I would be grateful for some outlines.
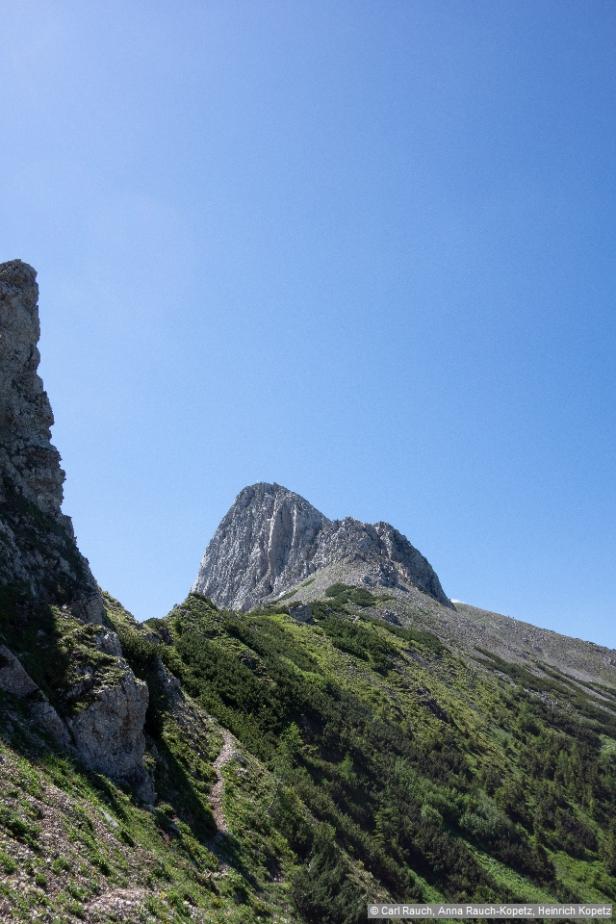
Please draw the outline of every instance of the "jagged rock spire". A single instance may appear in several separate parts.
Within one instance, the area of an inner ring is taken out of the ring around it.
[[[51,442],[52,410],[38,372],[39,359],[38,343],[40,333],[36,271],[20,259],[0,264],[0,585],[4,590],[69,605],[80,618],[94,622],[102,621],[103,607],[99,592],[86,560],[80,555],[75,542],[71,521],[61,511],[64,475],[60,465],[60,455]]]
[[[278,596],[319,570],[334,564],[348,565],[357,574],[363,572],[366,583],[403,588],[415,587],[445,605],[450,605],[436,574],[428,562],[402,534],[386,523],[366,524],[354,519],[330,520],[299,495],[277,484],[258,483],[243,489],[221,522],[203,557],[193,589],[208,596],[218,605],[239,609],[248,609],[267,598]]]

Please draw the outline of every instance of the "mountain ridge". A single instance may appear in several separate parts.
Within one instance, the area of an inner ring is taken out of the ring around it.
[[[394,527],[382,521],[369,525],[351,517],[330,520],[300,495],[276,483],[259,482],[242,489],[221,521],[203,556],[193,589],[208,596],[218,605],[244,610],[284,593],[298,582],[331,565],[345,563],[360,568],[362,584],[369,587],[417,588],[445,606],[453,606],[441,587],[438,576],[426,558]]]
[[[245,611],[260,607],[283,607],[307,615],[311,604],[326,598],[338,586],[352,587],[373,593],[372,614],[393,624],[418,627],[437,634],[443,643],[454,646],[476,665],[481,664],[487,650],[491,656],[524,665],[539,675],[556,668],[575,682],[600,682],[616,687],[616,652],[594,642],[575,638],[469,604],[450,601],[443,592],[436,571],[398,530],[386,523],[366,524],[352,518],[330,520],[300,495],[276,483],[259,482],[242,489],[220,523],[202,558],[199,574],[192,588],[223,608]],[[602,698],[601,691],[593,688],[591,695]]]

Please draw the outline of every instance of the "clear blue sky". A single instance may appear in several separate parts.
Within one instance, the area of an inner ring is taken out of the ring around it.
[[[54,436],[68,474],[65,505],[98,580],[141,618],[162,615],[187,592],[214,527],[243,485],[273,479],[303,494],[328,515],[391,520],[432,560],[449,595],[571,634],[616,646],[615,479],[616,3],[603,1],[353,0],[170,2],[23,2],[3,8],[0,65],[1,135],[0,259],[23,258],[40,271],[43,377],[56,414]]]

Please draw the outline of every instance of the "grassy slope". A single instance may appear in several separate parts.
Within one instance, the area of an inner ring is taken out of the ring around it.
[[[271,775],[247,756],[225,770],[230,785],[224,799],[231,818],[242,819],[245,837],[235,838],[221,850],[195,822],[181,819],[190,813],[180,795],[167,793],[175,804],[162,800],[153,811],[136,805],[132,797],[101,776],[84,773],[67,758],[54,753],[21,731],[0,743],[2,770],[2,807],[0,811],[0,921],[102,922],[119,921],[200,921],[251,924],[255,921],[290,921],[284,910],[289,906],[285,884],[272,881],[263,863],[264,844],[276,844],[275,831],[264,837],[252,827],[272,796]],[[186,735],[170,722],[163,736],[181,767]],[[210,742],[215,745],[221,736],[214,723],[208,723]],[[207,797],[200,804],[207,818]],[[192,754],[188,762],[194,768],[197,761]],[[3,712],[3,725],[6,730],[7,711]]]
[[[156,784],[158,800],[154,809],[139,805],[131,795],[103,776],[87,772],[68,756],[57,753],[32,725],[26,705],[5,694],[0,696],[0,921],[94,922],[132,921],[198,921],[252,924],[256,921],[291,922],[289,884],[279,872],[292,858],[288,848],[266,817],[276,789],[272,774],[241,747],[222,771],[226,781],[223,799],[225,811],[240,831],[219,839],[208,801],[216,775],[213,763],[224,740],[220,726],[191,700],[181,695],[169,703],[143,632],[117,602],[107,596],[107,614],[124,639],[129,657],[150,685],[152,707],[148,716],[148,763]],[[36,639],[36,618],[42,619],[41,651],[33,642],[29,667],[42,678],[51,676],[44,668],[42,650],[51,620],[60,631],[62,616],[43,611],[29,616],[27,638]],[[73,669],[71,659],[53,661],[61,669],[55,686],[61,691]],[[69,633],[67,643],[74,659],[86,658]],[[278,866],[271,864],[274,849]]]
[[[337,586],[321,604],[313,604],[314,624],[304,626],[282,611],[239,615],[219,612],[201,596],[191,595],[165,619],[139,628],[114,599],[107,598],[108,616],[119,632],[129,662],[150,687],[151,706],[148,717],[149,760],[160,799],[154,811],[136,805],[132,797],[100,776],[87,774],[39,740],[7,697],[2,702],[0,853],[0,916],[2,920],[110,921],[353,922],[364,920],[366,898],[425,899],[616,899],[616,844],[608,829],[613,810],[616,739],[613,717],[560,678],[538,679],[487,656],[484,669],[475,670],[428,633],[394,627],[366,615],[367,593]],[[225,782],[222,801],[229,833],[217,836],[209,802],[222,740],[221,725],[237,737],[236,751],[221,771]],[[181,679],[189,697],[171,691],[161,661]]]
[[[369,872],[393,897],[527,899],[530,895],[556,899],[616,897],[607,831],[614,805],[614,757],[606,743],[616,739],[614,715],[562,679],[543,679],[488,656],[484,670],[475,670],[428,633],[402,629],[364,615],[371,601],[367,592],[335,587],[323,604],[313,604],[314,624],[305,626],[284,613],[224,614],[194,594],[165,621],[172,634],[174,665],[190,692],[293,789],[314,819],[330,826],[343,859],[331,854],[329,865],[348,860]],[[320,920],[327,905],[311,907],[311,897],[319,894],[323,881],[306,882],[305,866],[293,889],[306,920]],[[323,844],[295,845],[299,858],[313,867]],[[337,920],[356,920],[339,909]],[[280,828],[289,821],[281,811]]]

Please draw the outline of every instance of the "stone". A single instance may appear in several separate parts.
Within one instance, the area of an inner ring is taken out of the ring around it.
[[[16,656],[4,645],[0,645],[0,689],[20,699],[27,697],[39,689],[36,684],[27,673]]]
[[[95,645],[98,650],[107,654],[117,657],[123,657],[123,652],[119,638],[116,633],[105,628],[101,627],[95,638]]]
[[[0,581],[6,617],[18,640],[20,619],[36,618],[36,612],[52,613],[55,606],[63,616],[97,627],[86,632],[77,682],[64,690],[65,677],[56,677],[53,699],[56,711],[7,645],[0,650],[0,689],[28,702],[33,716],[62,746],[76,754],[87,767],[131,784],[141,798],[150,802],[154,794],[153,785],[143,766],[145,717],[148,704],[148,686],[136,677],[124,657],[119,637],[105,625],[104,601],[88,564],[77,547],[71,521],[61,510],[64,477],[57,449],[51,444],[52,409],[38,372],[40,333],[36,271],[18,259],[0,265]],[[45,645],[46,633],[40,629],[38,636],[41,645]]]
[[[366,524],[352,518],[331,521],[299,495],[277,484],[258,483],[242,490],[220,524],[203,557],[193,590],[207,596],[218,606],[247,610],[264,600],[278,598],[320,570],[335,564],[350,566],[363,584],[374,587],[416,588],[447,607],[451,606],[436,574],[427,560],[404,536],[387,523]]]
[[[103,601],[87,562],[77,549],[71,521],[61,510],[64,477],[57,449],[52,445],[50,429],[54,419],[49,401],[38,373],[40,356],[37,346],[40,334],[36,272],[20,259],[0,264],[0,585],[36,599],[68,603],[75,615],[87,622],[101,623],[103,618]]]
[[[0,690],[26,702],[31,715],[36,724],[62,748],[70,748],[70,740],[67,728],[56,711],[30,676],[14,653],[6,645],[0,645]]]
[[[169,670],[158,655],[155,660],[154,668],[159,688],[159,694],[167,709],[172,712],[177,709],[184,700],[184,696],[180,682],[176,676]]]
[[[113,778],[136,784],[144,801],[151,801],[153,797],[153,786],[143,768],[142,762],[145,749],[144,725],[148,701],[148,692],[146,684],[137,678],[124,661],[125,668],[121,677],[113,683],[89,693],[84,705],[65,720],[83,763],[91,769],[108,775]]]

